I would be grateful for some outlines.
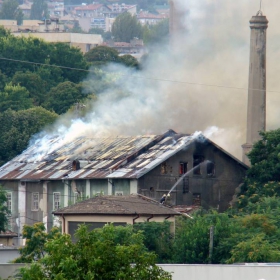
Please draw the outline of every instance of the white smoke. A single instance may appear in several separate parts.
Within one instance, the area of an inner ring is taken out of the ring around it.
[[[61,140],[51,147],[44,141],[42,135],[37,142],[41,147],[40,154],[46,154],[78,137],[106,137],[122,135],[160,134],[170,128],[183,133],[192,133],[196,131],[201,131],[213,141],[240,159],[242,153],[241,146],[245,141],[248,78],[249,60],[249,45],[250,37],[249,20],[259,9],[258,2],[251,0],[247,1],[241,0],[230,1],[218,0],[174,0],[183,10],[185,15],[181,21],[187,26],[185,32],[180,35],[180,40],[172,42],[171,46],[162,46],[152,55],[146,68],[140,72],[133,71],[119,66],[110,65],[105,71],[122,73],[120,77],[112,86],[98,96],[98,100],[93,107],[92,112],[87,115],[84,120],[74,120],[66,126],[63,120],[59,121],[52,134],[61,136]],[[267,70],[267,89],[277,91],[279,87],[277,76],[279,66],[278,61],[280,57],[278,21],[278,13],[280,6],[280,1],[272,0],[263,3],[263,11],[269,21],[268,35]],[[274,129],[279,127],[280,112],[278,108],[280,94],[267,92],[267,129]],[[86,82],[96,83],[90,74]],[[215,127],[215,133],[209,133],[208,127]],[[49,138],[53,135],[49,133],[45,137]]]

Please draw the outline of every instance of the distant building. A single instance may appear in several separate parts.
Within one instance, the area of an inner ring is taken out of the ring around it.
[[[145,53],[145,49],[144,45],[143,40],[139,39],[133,39],[129,42],[131,43],[123,42],[118,42],[110,41],[103,44],[117,50],[121,55],[130,54],[134,56],[135,54],[139,55],[143,55]]]
[[[137,16],[137,18],[142,25],[154,25],[158,23],[164,19],[168,18],[169,17],[165,14],[153,14],[145,11],[141,11]]]
[[[31,33],[13,33],[14,36],[18,37],[22,36],[24,37],[28,37],[30,36],[42,39],[48,42],[54,42],[52,43],[60,42],[67,43],[71,46],[80,48],[83,53],[87,52],[91,49],[95,47],[103,44],[103,40],[101,35],[95,34],[72,33],[68,33],[64,32],[65,33],[55,32],[44,32],[40,33],[38,32],[35,32]]]

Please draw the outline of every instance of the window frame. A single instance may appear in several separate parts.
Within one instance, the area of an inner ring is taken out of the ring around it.
[[[61,203],[61,193],[59,192],[53,192],[53,210],[56,210],[60,209]],[[58,193],[59,196],[58,207],[56,207],[56,202],[55,197]]]
[[[40,198],[39,197],[39,192],[32,192],[32,200],[31,211],[39,211],[39,202]],[[35,201],[34,196],[37,195],[37,199]],[[35,205],[36,202],[36,207]]]
[[[9,212],[9,217],[12,213],[12,192],[6,192],[7,203],[6,204],[8,209],[10,213]],[[10,197],[11,198],[8,197],[9,195]]]

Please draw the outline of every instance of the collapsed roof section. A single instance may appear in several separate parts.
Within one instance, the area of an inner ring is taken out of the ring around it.
[[[93,138],[81,137],[66,143],[61,141],[60,137],[45,140],[44,145],[44,152],[42,152],[42,142],[33,145],[21,154],[0,168],[0,180],[16,180],[25,181],[48,180],[58,180],[65,179],[69,180],[90,179],[119,178],[139,178],[175,154],[195,141],[209,141],[214,144],[200,133],[191,135],[183,134],[178,134],[172,130],[168,130],[167,132],[161,135],[146,135],[133,137],[129,136],[122,136],[107,138]]]

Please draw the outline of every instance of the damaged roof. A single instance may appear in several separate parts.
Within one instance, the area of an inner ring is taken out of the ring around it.
[[[73,215],[88,214],[111,215],[156,215],[181,215],[172,209],[165,206],[147,197],[140,195],[135,194],[127,196],[99,196],[85,200],[81,202],[75,204],[58,210],[53,212],[54,215]]]
[[[31,146],[20,155],[11,160],[0,168],[0,180],[15,180],[26,181],[49,180],[55,180],[68,179],[66,180],[117,178],[139,178],[196,140],[209,141],[202,134],[196,135],[179,134],[171,130],[161,135],[145,135],[133,137],[129,136],[121,136],[109,138],[98,138],[80,137],[70,141],[66,142],[57,137],[46,139]],[[226,153],[245,167],[248,167],[228,153]],[[213,144],[222,150],[220,147],[211,142]],[[44,148],[42,152],[42,145]]]

